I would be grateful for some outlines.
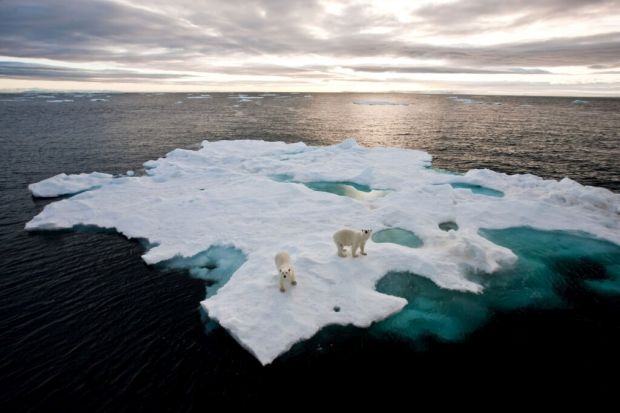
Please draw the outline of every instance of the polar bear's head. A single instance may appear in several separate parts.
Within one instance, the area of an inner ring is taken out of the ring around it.
[[[284,266],[279,269],[280,277],[283,279],[290,279],[292,276],[293,271],[291,267],[287,266]]]
[[[370,236],[372,232],[372,229],[362,229],[361,231],[363,239],[368,239]]]

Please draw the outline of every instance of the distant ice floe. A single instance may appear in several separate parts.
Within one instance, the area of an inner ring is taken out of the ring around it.
[[[29,97],[25,96],[27,97],[17,97],[10,99],[0,99],[0,102],[25,102],[30,101]]]
[[[580,105],[585,105],[590,103],[589,101],[585,100],[580,100],[579,99],[572,101],[573,104]]]
[[[74,102],[74,100],[70,99],[57,99],[55,100],[47,100],[48,103],[59,103]]]
[[[447,98],[455,102],[466,104],[480,104],[481,102],[477,100],[469,98],[463,98],[456,96],[451,96]]]
[[[620,245],[620,195],[601,188],[583,186],[569,179],[547,180],[531,175],[509,175],[484,169],[453,176],[430,169],[431,155],[421,151],[392,148],[366,148],[349,139],[337,145],[321,147],[251,140],[204,142],[199,150],[176,149],[162,158],[145,162],[146,176],[118,177],[99,173],[56,176],[28,186],[33,195],[50,197],[78,193],[70,198],[49,204],[25,226],[27,230],[67,229],[83,225],[114,229],[128,238],[147,239],[150,247],[143,256],[145,263],[189,268],[195,277],[214,280],[218,285],[201,304],[204,310],[262,363],[267,364],[299,342],[311,337],[323,327],[334,324],[366,327],[402,310],[416,295],[409,292],[401,297],[376,291],[377,284],[387,274],[400,273],[385,288],[413,276],[433,294],[459,293],[467,300],[482,293],[485,282],[520,262],[514,251],[483,236],[485,231],[524,227],[546,230],[578,231]],[[367,243],[368,256],[340,258],[331,235],[342,227],[374,229],[376,236]],[[281,294],[273,256],[280,250],[290,252],[299,283]],[[421,313],[416,306],[405,310],[406,318],[389,318],[403,323],[412,334],[422,334],[416,323]]]
[[[239,95],[228,96],[229,99],[238,99],[242,101],[249,101],[254,100],[263,99],[263,96],[254,96],[242,95],[243,94]]]
[[[210,99],[211,97],[211,95],[207,94],[203,94],[199,95],[195,95],[187,96],[187,99]]]
[[[374,100],[367,99],[363,100],[357,100],[353,101],[353,104],[360,105],[383,106],[407,106],[410,104],[409,103],[397,101],[385,100]]]
[[[105,98],[91,98],[90,101],[93,102],[106,102],[109,100]]]

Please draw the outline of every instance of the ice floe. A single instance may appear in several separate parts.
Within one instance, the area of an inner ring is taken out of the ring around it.
[[[89,174],[84,173],[80,174],[69,175],[62,173],[34,184],[30,184],[28,188],[34,197],[56,197],[70,194],[74,194],[96,188],[111,181],[114,175],[104,173],[94,172]]]
[[[357,100],[353,101],[354,104],[359,105],[382,106],[408,106],[408,103],[399,101],[385,100],[374,100],[366,99],[364,100]]]
[[[451,96],[447,98],[455,102],[466,104],[478,104],[482,102],[480,102],[474,99],[468,98],[463,98],[456,96]]]
[[[160,159],[145,162],[146,176],[116,177],[106,174],[59,175],[29,186],[33,195],[50,197],[73,193],[78,195],[49,204],[25,226],[27,230],[47,230],[89,226],[112,228],[127,237],[145,239],[150,247],[143,256],[144,262],[190,269],[194,276],[212,280],[217,286],[201,304],[211,319],[215,320],[263,364],[270,363],[294,344],[312,336],[324,326],[335,324],[366,327],[399,311],[407,305],[407,299],[379,292],[374,287],[388,272],[410,273],[429,281],[439,289],[481,294],[484,285],[470,275],[487,278],[518,263],[517,254],[481,235],[482,230],[521,227],[585,232],[620,245],[620,196],[605,189],[583,186],[569,179],[547,180],[531,175],[509,175],[486,170],[472,170],[463,175],[451,175],[430,169],[431,156],[425,152],[393,148],[366,148],[349,139],[335,146],[314,147],[299,143],[252,141],[204,141],[200,150],[176,149]],[[331,235],[342,227],[373,228],[376,236],[365,245],[368,256],[339,258]],[[278,288],[278,274],[272,258],[281,249],[290,252],[299,283],[282,294]],[[353,196],[370,191],[382,191],[382,196]]]

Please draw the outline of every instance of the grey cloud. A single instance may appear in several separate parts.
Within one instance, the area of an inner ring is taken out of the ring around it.
[[[99,81],[103,80],[120,81],[132,81],[159,80],[172,79],[176,80],[180,78],[178,75],[174,76],[166,74],[145,74],[124,70],[86,70],[67,68],[63,68],[54,66],[12,62],[4,62],[0,61],[0,77],[49,79],[60,80],[86,80]]]
[[[272,74],[286,76],[329,77],[328,68],[291,69],[275,65],[246,65],[239,68],[220,68],[196,63],[196,58],[229,57],[238,61],[248,56],[279,55],[284,56],[310,54],[338,57],[405,57],[448,60],[449,65],[444,68],[411,68],[389,69],[401,73],[419,73],[430,70],[434,73],[541,73],[537,67],[571,65],[611,68],[620,64],[620,32],[487,47],[437,46],[399,40],[398,35],[403,25],[393,17],[375,15],[359,4],[350,3],[340,17],[326,13],[318,0],[251,0],[236,2],[180,0],[176,1],[150,0],[146,9],[136,0],[136,8],[121,2],[101,0],[0,0],[0,55],[16,57],[33,57],[72,61],[100,61],[171,70],[193,70],[205,72],[248,74]],[[511,22],[513,26],[533,21],[566,18],[618,10],[620,0],[541,0],[537,1],[515,0],[463,0],[447,4],[427,7],[414,11],[417,24],[437,33],[478,32],[488,27],[482,21],[488,17],[518,14],[522,17]],[[24,68],[19,76],[54,77],[71,76],[72,71],[60,75],[57,70]],[[392,28],[393,32],[381,34],[361,34],[364,29],[377,26]],[[321,28],[329,34],[328,40],[312,35],[311,27]],[[102,77],[129,76],[133,74],[103,73]],[[384,69],[366,67],[370,72]],[[74,76],[90,77],[89,72]]]
[[[356,71],[363,72],[369,72],[380,73],[384,72],[399,73],[428,73],[451,74],[549,74],[550,72],[545,70],[539,69],[509,68],[503,69],[479,69],[464,67],[402,67],[380,66],[354,66],[349,68]]]
[[[94,70],[78,69],[31,63],[0,61],[0,78],[22,78],[93,81],[130,82],[143,82],[151,80],[177,81],[181,80],[185,83],[198,82],[204,82],[198,75],[170,73],[140,73],[129,70]],[[327,67],[319,66],[299,69],[269,65],[262,66],[240,67],[210,67],[201,73],[222,73],[240,75],[293,77],[299,79],[315,79],[340,78],[340,75],[329,73]]]
[[[584,18],[593,15],[600,15],[611,12],[617,12],[620,5],[620,0],[474,0],[466,1],[462,0],[435,5],[430,5],[416,10],[415,15],[423,19],[422,24],[428,29],[437,32],[458,34],[476,32],[492,29],[515,27],[542,21],[559,21]],[[501,21],[490,18],[503,17]]]
[[[603,69],[612,69],[618,67],[620,67],[620,64],[597,64],[593,65],[587,66],[589,67],[587,68],[600,70]]]

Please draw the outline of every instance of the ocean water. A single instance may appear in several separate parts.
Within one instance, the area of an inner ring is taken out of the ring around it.
[[[117,235],[84,228],[77,232],[26,233],[22,227],[51,200],[32,199],[26,185],[59,173],[140,171],[145,160],[155,159],[176,148],[197,148],[203,139],[264,139],[320,145],[336,143],[349,136],[368,146],[395,146],[425,150],[433,155],[433,167],[461,173],[472,168],[488,168],[509,173],[530,173],[549,178],[569,177],[581,183],[620,191],[620,99],[588,99],[588,104],[576,104],[569,98],[461,96],[456,100],[444,95],[283,94],[245,101],[222,94],[191,100],[187,94],[9,95],[0,95],[0,189],[2,205],[0,220],[0,405],[11,411],[189,411],[209,408],[215,401],[259,400],[274,401],[331,395],[341,398],[359,398],[360,393],[397,400],[432,394],[538,393],[548,396],[552,391],[612,394],[618,383],[605,378],[620,369],[620,300],[607,281],[617,276],[617,249],[586,241],[588,253],[571,250],[573,240],[557,234],[489,233],[489,237],[530,257],[519,283],[497,280],[497,294],[478,300],[436,288],[424,280],[390,273],[378,285],[379,290],[408,297],[411,303],[405,311],[368,330],[333,325],[264,368],[223,330],[210,328],[198,306],[205,295],[204,281],[179,264],[175,270],[146,266],[140,258],[145,246]],[[422,322],[426,333],[413,337],[392,334],[392,327]],[[538,295],[524,306],[517,291],[534,286]],[[545,247],[560,242],[573,252],[570,258]],[[535,245],[522,240],[524,236],[541,240]],[[483,382],[472,380],[473,374],[489,378]],[[447,304],[440,308],[432,307],[438,300]],[[376,104],[389,101],[407,105]]]

